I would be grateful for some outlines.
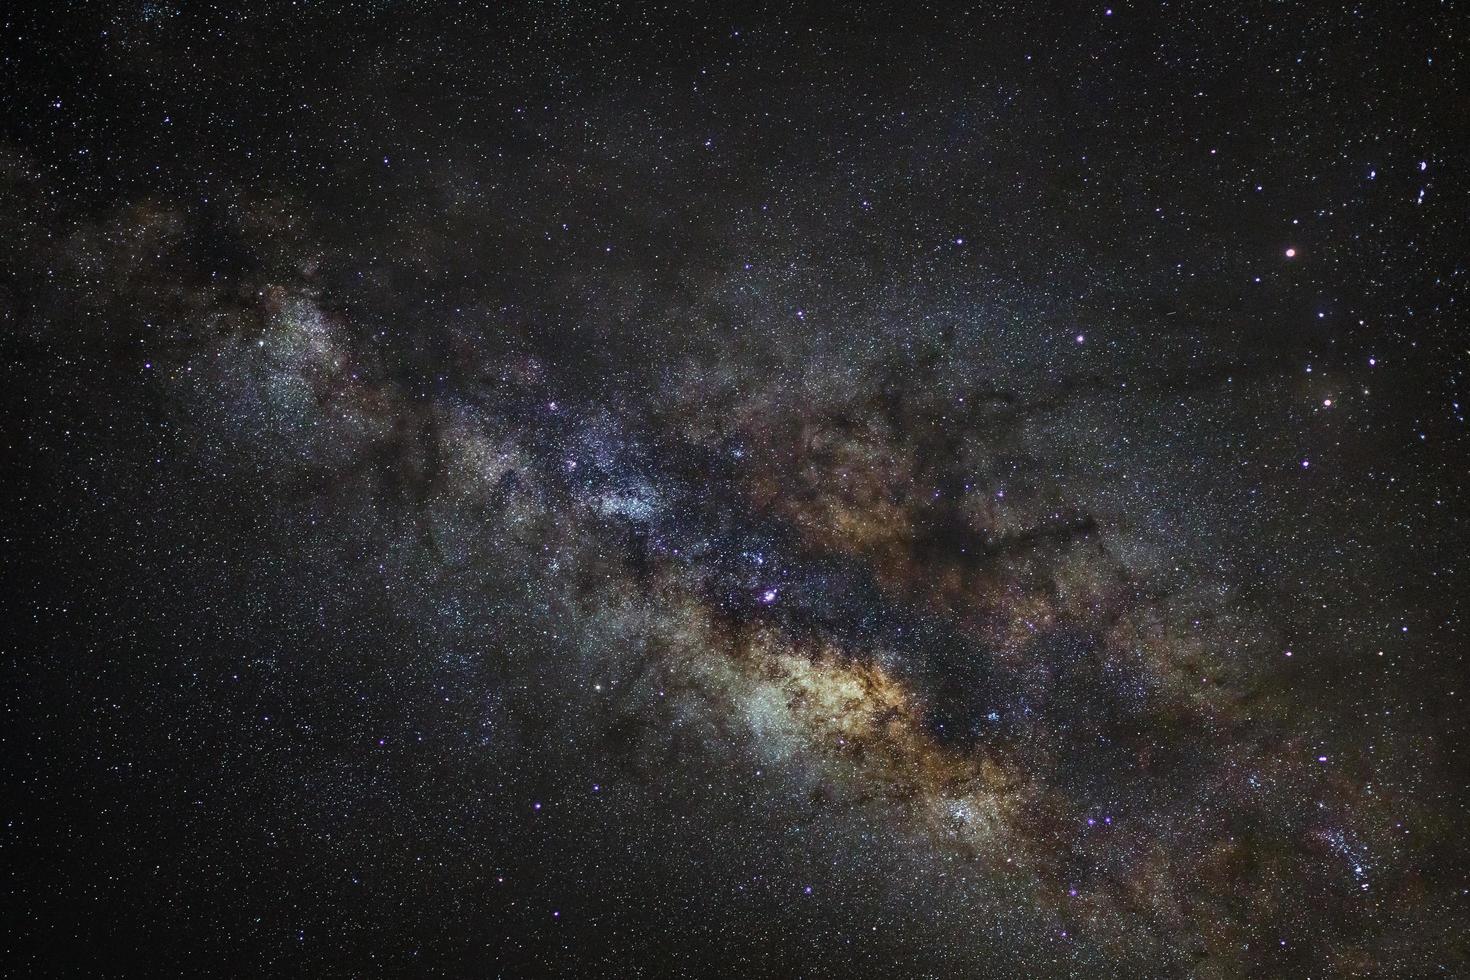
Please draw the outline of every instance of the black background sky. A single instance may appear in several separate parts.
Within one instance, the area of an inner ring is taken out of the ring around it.
[[[1465,562],[1467,16],[1459,5],[727,6],[381,4],[11,4],[0,10],[0,306],[6,415],[4,968],[12,974],[1029,976],[1466,975]]]

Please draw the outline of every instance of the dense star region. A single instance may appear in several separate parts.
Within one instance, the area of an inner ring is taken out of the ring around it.
[[[1466,677],[1467,219],[1464,9],[1265,4],[664,8],[590,4],[132,4],[0,8],[0,309],[6,413],[3,970],[8,975],[1192,977],[1470,976]]]

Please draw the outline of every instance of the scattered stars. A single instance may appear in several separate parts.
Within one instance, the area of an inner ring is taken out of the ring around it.
[[[521,15],[294,5],[271,16],[150,1],[52,25],[12,16],[5,184],[15,504],[12,671],[20,782],[4,845],[21,873],[7,882],[23,933],[17,972],[46,972],[46,950],[97,973],[104,954],[224,974],[242,962],[272,972],[540,974],[782,972],[794,975],[1041,976],[1440,974],[1454,971],[1465,896],[1458,796],[1445,790],[1464,711],[1466,284],[1452,161],[1458,94],[1444,63],[1450,13],[1401,18],[1357,8],[1201,13],[1163,4],[1141,25],[1105,5],[1102,28],[1055,11],[902,10],[877,24],[844,10],[767,11],[737,31],[730,16],[561,5]]]

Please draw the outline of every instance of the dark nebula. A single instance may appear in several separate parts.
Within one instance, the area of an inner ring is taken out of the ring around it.
[[[0,5],[0,305],[6,426],[3,967],[6,976],[1470,977],[1466,598],[1470,240],[1466,13],[1461,5],[1185,4],[653,8],[632,4],[157,3]]]

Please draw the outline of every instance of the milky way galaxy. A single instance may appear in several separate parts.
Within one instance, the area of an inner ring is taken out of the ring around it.
[[[1184,977],[1470,976],[1464,608],[1466,432],[1464,119],[1451,106],[1467,22],[1443,5],[1414,20],[1379,11],[1214,7],[793,11],[262,5],[236,12],[147,2],[88,12],[5,10],[0,165],[9,481],[4,970],[39,975]]]

